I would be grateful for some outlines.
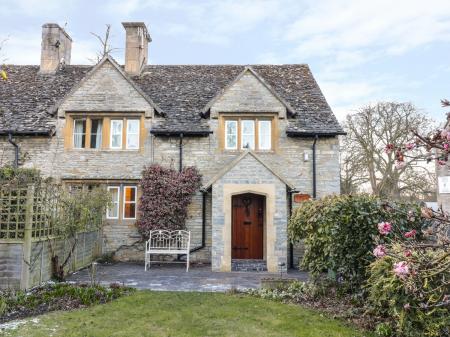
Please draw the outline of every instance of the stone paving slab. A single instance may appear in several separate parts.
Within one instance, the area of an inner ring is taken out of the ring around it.
[[[102,284],[109,284],[115,282],[139,289],[145,289],[161,291],[189,291],[212,292],[225,292],[233,289],[242,290],[259,288],[261,279],[267,277],[279,277],[279,274],[264,272],[213,272],[210,265],[191,265],[188,273],[183,265],[152,265],[151,270],[145,271],[143,264],[131,263],[118,263],[114,264],[97,264],[96,281]],[[90,282],[90,277],[88,269],[84,269],[71,275],[67,280],[73,282]],[[286,275],[284,272],[283,277],[295,278],[305,281],[309,278],[307,272],[291,271]]]

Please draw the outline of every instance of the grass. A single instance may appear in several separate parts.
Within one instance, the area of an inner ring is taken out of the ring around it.
[[[110,303],[68,312],[55,312],[38,317],[38,321],[29,321],[16,329],[3,331],[8,336],[93,336],[97,337],[110,336],[174,336],[178,337],[191,336],[244,336],[273,337],[278,336],[319,337],[357,337],[368,336],[368,334],[355,329],[340,321],[328,318],[321,314],[301,307],[248,296],[212,293],[162,292],[140,291],[132,295],[120,298]]]

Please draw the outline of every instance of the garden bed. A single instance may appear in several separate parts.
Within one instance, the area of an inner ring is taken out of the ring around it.
[[[115,299],[133,293],[134,289],[116,284],[112,284],[108,287],[96,285],[60,283],[50,284],[34,288],[28,292],[18,291],[4,291],[0,292],[0,324],[9,321],[43,314],[49,312],[59,310],[65,311],[109,302]]]

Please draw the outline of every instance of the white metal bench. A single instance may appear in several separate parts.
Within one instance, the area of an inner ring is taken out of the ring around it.
[[[177,255],[182,254],[186,254],[186,272],[188,272],[189,268],[190,240],[190,232],[182,230],[171,231],[165,230],[152,230],[150,232],[149,239],[146,243],[145,258],[145,271],[147,271],[147,265],[150,270],[151,262],[151,254],[175,254]],[[153,261],[161,264],[164,261]]]

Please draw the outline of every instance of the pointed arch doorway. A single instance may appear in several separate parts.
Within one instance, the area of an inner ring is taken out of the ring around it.
[[[265,196],[252,193],[245,193],[232,196],[232,259],[263,259],[264,251],[264,233],[265,211],[265,204],[266,200]]]

